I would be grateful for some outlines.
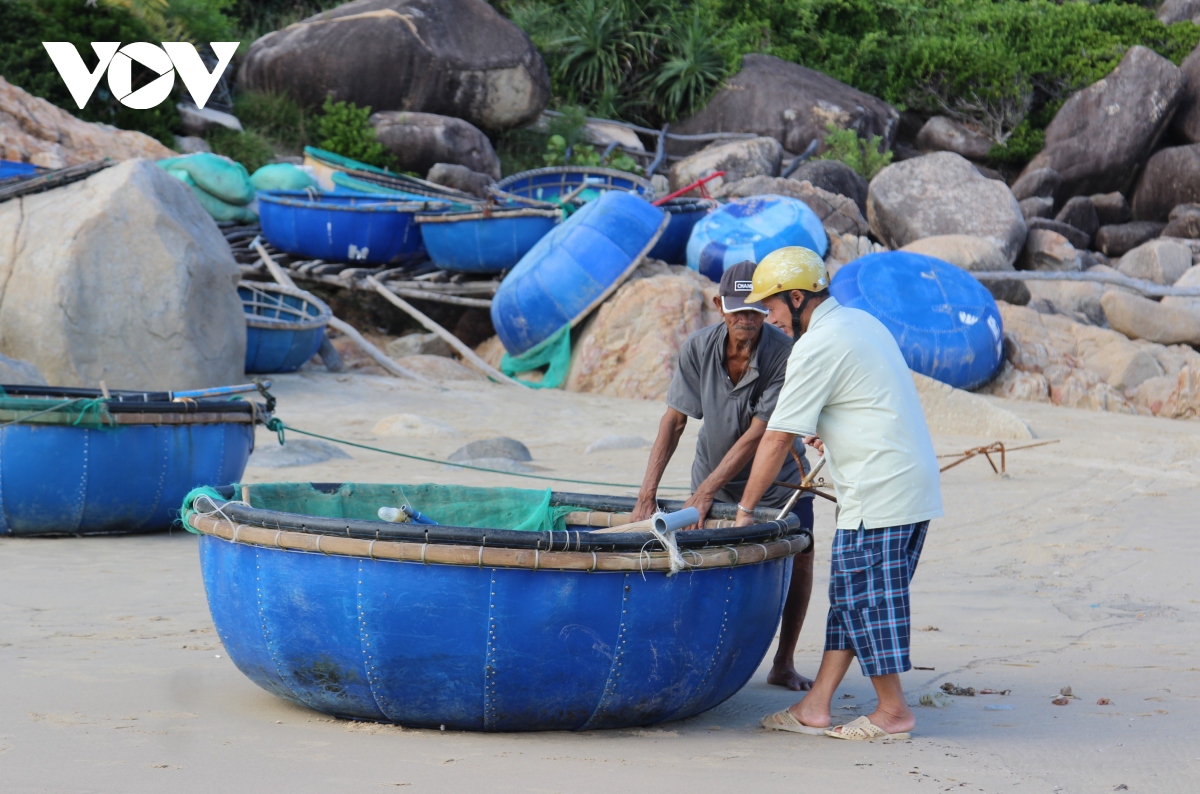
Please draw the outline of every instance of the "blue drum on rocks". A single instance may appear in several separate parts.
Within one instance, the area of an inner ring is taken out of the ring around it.
[[[1003,362],[1003,325],[996,302],[987,289],[970,273],[934,257],[903,251],[888,251],[866,255],[838,269],[830,287],[831,294],[841,303],[868,312],[885,324],[894,336],[910,369],[957,388],[974,389],[986,384],[997,373]]]
[[[735,200],[698,221],[693,228],[687,247],[687,266],[718,283],[726,268],[743,261],[757,262],[776,249],[788,246],[801,246],[815,251],[823,258],[828,248],[828,238],[820,219],[805,203],[797,199],[775,195],[760,195]]]

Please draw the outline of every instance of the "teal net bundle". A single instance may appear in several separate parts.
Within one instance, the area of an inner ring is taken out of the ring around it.
[[[116,427],[117,423],[108,409],[106,402],[103,398],[78,398],[70,399],[35,397],[13,397],[0,388],[0,426],[20,424],[65,425],[95,429]]]
[[[551,490],[428,484],[408,485],[366,483],[343,483],[330,491],[321,490],[308,483],[275,483],[245,486],[253,508],[303,515],[377,521],[380,507],[410,507],[443,526],[504,529],[530,531],[565,530],[565,516],[578,508],[564,505],[551,506]],[[217,504],[224,500],[213,488],[198,488],[185,497],[182,510],[185,526],[190,530],[187,520],[193,512],[209,513],[213,510],[206,499],[193,506],[193,502],[201,496],[208,496]],[[235,498],[241,498],[243,486],[234,486]]]
[[[538,389],[559,388],[565,382],[570,368],[571,354],[571,325],[567,324],[537,345],[519,356],[512,356],[506,352],[501,359],[500,371],[512,378],[520,373],[547,367],[543,378],[539,382],[519,380],[525,386]]]

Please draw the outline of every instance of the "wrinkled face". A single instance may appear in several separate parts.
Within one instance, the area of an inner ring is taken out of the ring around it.
[[[727,327],[728,333],[733,340],[739,342],[748,342],[757,339],[766,316],[760,312],[752,311],[725,312],[721,304],[720,297],[715,298],[716,307]]]
[[[762,303],[769,311],[766,321],[783,331],[790,337],[794,336],[793,332],[791,311],[786,299],[787,293],[780,293],[763,299]]]

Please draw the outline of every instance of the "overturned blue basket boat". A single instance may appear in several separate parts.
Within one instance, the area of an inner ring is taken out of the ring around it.
[[[592,200],[602,193],[615,190],[633,193],[648,200],[654,199],[654,191],[649,181],[630,173],[606,168],[593,168],[578,166],[559,166],[531,170],[511,175],[495,183],[499,191],[535,201],[553,202],[570,194],[573,202],[582,203]]]
[[[733,529],[734,505],[714,504],[709,528],[675,535],[687,571],[672,576],[670,555],[646,533],[594,534],[590,527],[628,522],[634,499],[505,489],[303,483],[249,486],[195,499],[186,509],[186,525],[201,534],[200,557],[210,609],[223,645],[237,668],[264,689],[284,699],[331,715],[418,727],[486,731],[579,730],[647,725],[696,715],[728,699],[750,679],[772,643],[789,577],[791,557],[811,544],[793,516],[776,522],[771,511],[756,512],[757,524]],[[379,505],[413,503],[434,519],[442,518],[437,489],[458,504],[493,504],[523,495],[556,517],[556,529],[534,530],[386,523],[371,519]]]
[[[398,258],[414,257],[424,252],[420,230],[413,219],[417,212],[449,206],[437,203],[398,201],[388,196],[361,194],[331,194],[313,191],[271,191],[258,194],[259,212],[263,235],[275,248],[297,256],[336,262],[384,264]]]
[[[842,304],[868,312],[882,322],[894,336],[910,369],[957,388],[974,389],[986,384],[997,372],[1003,363],[1003,326],[998,307],[992,295],[971,273],[936,258],[905,251],[887,251],[866,255],[839,269],[830,286],[830,293]]]
[[[823,258],[828,248],[828,238],[820,219],[803,201],[786,196],[763,194],[734,200],[701,219],[693,226],[686,250],[687,266],[718,283],[726,268],[743,261],[759,262],[768,253],[785,246],[801,246],[813,250]]]
[[[619,287],[659,238],[669,220],[663,211],[635,195],[622,191],[609,191],[586,204],[539,241],[504,279],[492,301],[490,312],[497,335],[510,355],[521,355],[568,325],[574,326]]]
[[[39,536],[131,533],[166,530],[178,516],[179,502],[190,490],[200,485],[233,483],[241,477],[253,446],[255,421],[270,418],[264,408],[243,400],[173,399],[173,393],[114,391],[107,398],[95,390],[5,385],[0,404],[0,535]]]
[[[428,255],[437,266],[445,270],[475,273],[497,273],[511,268],[561,220],[561,210],[529,207],[508,207],[420,214],[415,217],[420,226]]]
[[[244,372],[251,374],[263,374],[295,371],[316,354],[324,338],[325,328],[332,316],[331,308],[308,292],[292,287],[270,283],[241,281],[238,288],[247,322],[247,343]]]
[[[687,261],[687,246],[693,227],[702,219],[717,209],[720,205],[716,200],[699,198],[675,198],[658,205],[669,214],[669,223],[652,250],[648,254],[649,258],[662,260],[669,264],[684,265]]]

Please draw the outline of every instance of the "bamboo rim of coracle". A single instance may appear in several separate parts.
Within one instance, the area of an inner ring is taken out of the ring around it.
[[[666,551],[618,552],[575,552],[366,539],[272,529],[238,523],[214,514],[192,513],[184,520],[199,533],[227,541],[271,549],[366,559],[460,566],[589,572],[670,572],[672,564]],[[807,535],[795,535],[768,542],[680,550],[689,570],[746,566],[790,556],[805,551],[811,542]]]

